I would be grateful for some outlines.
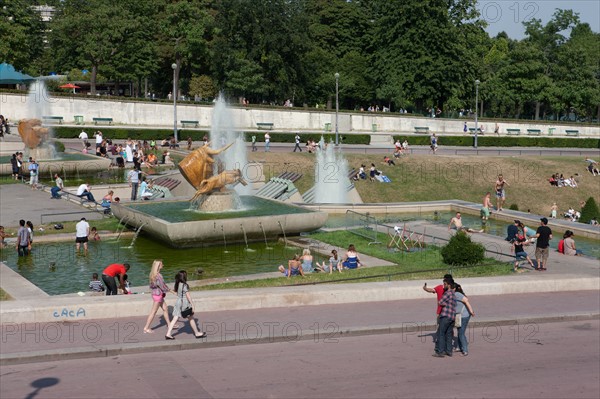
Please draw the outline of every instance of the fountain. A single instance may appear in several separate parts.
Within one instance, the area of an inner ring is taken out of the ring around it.
[[[315,165],[315,188],[314,203],[328,203],[341,204],[348,203],[348,189],[350,182],[348,177],[349,171],[347,160],[343,157],[342,152],[331,143],[325,147],[323,136],[320,141],[319,149],[317,151],[317,161]]]
[[[246,147],[241,134],[234,132],[231,117],[223,99],[219,99],[215,106],[209,144],[204,145],[188,154],[178,165],[180,181],[189,183],[188,188],[180,189],[180,193],[192,186],[191,198],[179,196],[174,199],[147,201],[143,203],[113,204],[112,209],[114,215],[120,219],[130,214],[126,220],[129,225],[139,228],[143,225],[143,231],[173,247],[181,248],[232,243],[245,243],[247,249],[249,242],[262,240],[268,238],[277,239],[285,224],[284,234],[297,234],[318,229],[325,224],[328,216],[326,212],[309,210],[301,207],[248,195],[251,187],[245,182],[249,180],[244,173],[247,167],[246,154]],[[220,233],[215,228],[215,219],[222,225]],[[174,174],[170,178],[178,178]]]
[[[30,106],[28,107],[29,113],[28,118],[20,120],[18,126],[18,131],[25,146],[25,157],[31,157],[37,160],[51,160],[56,158],[56,152],[53,145],[49,142],[50,134],[50,129],[42,126],[41,118],[45,115],[50,115],[49,109],[50,107],[49,96],[43,81],[38,80],[31,84],[28,93],[27,101]]]

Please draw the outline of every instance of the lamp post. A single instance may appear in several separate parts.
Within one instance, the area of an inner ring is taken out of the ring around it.
[[[175,63],[174,62],[171,66],[173,70],[173,93],[174,125],[173,132],[176,143],[178,141],[177,126],[177,64]]]
[[[338,123],[339,103],[339,73],[336,72],[334,76],[335,76],[336,84],[336,104],[335,125],[335,145],[339,147],[339,134]]]
[[[476,96],[475,120],[475,129],[474,144],[474,148],[477,149],[478,147],[478,90],[480,82],[479,80],[475,80]]]

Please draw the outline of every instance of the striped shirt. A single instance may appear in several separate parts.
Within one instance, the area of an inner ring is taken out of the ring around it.
[[[101,281],[99,280],[91,280],[89,284],[89,289],[96,292],[102,292],[104,291],[104,287]]]
[[[441,314],[440,312],[440,317],[447,317],[453,320],[455,319],[456,307],[456,301],[454,291],[448,288],[444,293],[439,303],[442,307]]]

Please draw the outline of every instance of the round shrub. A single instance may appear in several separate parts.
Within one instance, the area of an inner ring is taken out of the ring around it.
[[[447,245],[441,248],[441,252],[444,263],[455,266],[472,265],[480,263],[484,260],[485,249],[483,245],[473,242],[468,234],[462,231],[458,231],[455,235],[453,235]]]
[[[593,197],[590,197],[586,202],[581,212],[581,216],[578,222],[585,223],[589,223],[591,219],[598,219],[600,216],[600,211]]]
[[[513,205],[512,203],[509,207],[510,210],[518,211],[519,210],[518,205],[513,203]]]

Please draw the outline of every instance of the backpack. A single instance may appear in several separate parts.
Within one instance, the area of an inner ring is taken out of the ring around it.
[[[558,252],[562,254],[564,254],[565,253],[564,248],[564,239],[561,239],[558,244]]]

